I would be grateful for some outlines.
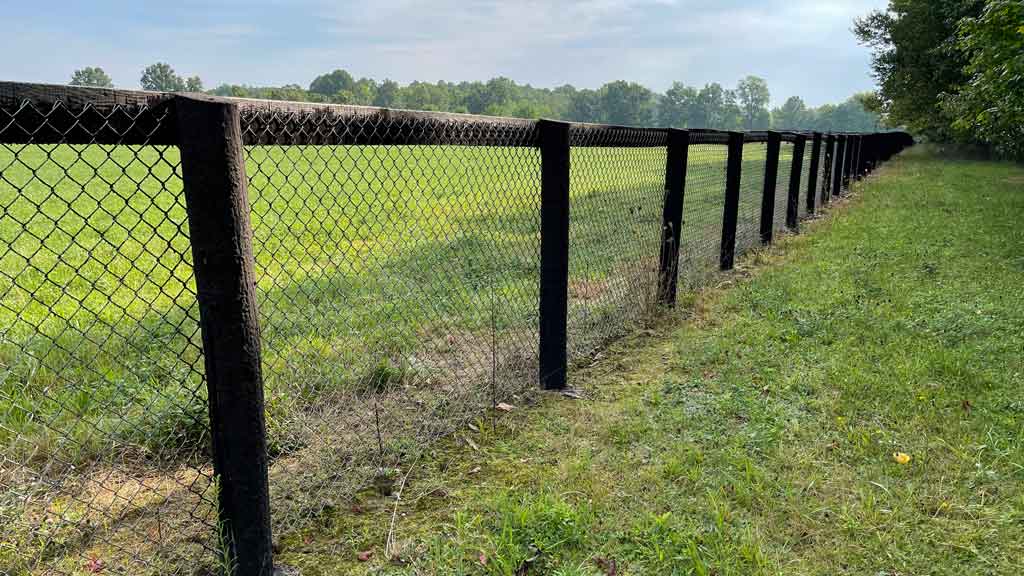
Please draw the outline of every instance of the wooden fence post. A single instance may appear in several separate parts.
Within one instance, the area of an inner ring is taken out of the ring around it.
[[[568,291],[570,152],[568,123],[540,119],[538,125],[541,160],[541,210],[539,326],[539,381],[542,389],[550,390],[565,389],[567,381],[567,335]]]
[[[220,534],[234,565],[233,576],[269,576],[273,571],[268,481],[268,462],[258,316],[247,182],[237,104],[221,99],[182,94],[174,99],[181,158],[181,164],[201,328],[208,395],[214,473],[218,482],[218,505]]]
[[[781,134],[777,132],[769,132],[768,136],[760,217],[760,235],[762,244],[771,244],[773,233],[775,199],[777,184],[778,169],[781,141]]]
[[[799,195],[802,175],[803,159],[806,141],[806,136],[801,134],[797,134],[793,144],[793,155],[790,173],[788,192],[786,223],[787,227],[793,230],[797,230],[799,221],[799,204],[800,200]]]
[[[808,214],[813,214],[816,209],[816,198],[818,179],[820,168],[820,159],[822,140],[822,134],[819,132],[813,132],[811,159],[808,174],[808,184],[806,202],[806,206]]]
[[[663,205],[662,239],[659,272],[659,298],[664,305],[671,306],[675,305],[678,280],[678,266],[680,250],[681,231],[688,157],[689,132],[685,130],[669,129],[668,134],[666,168],[665,191]]]
[[[736,237],[744,139],[744,132],[728,132],[728,153],[726,173],[726,185],[720,248],[720,270],[732,270],[734,263]]]

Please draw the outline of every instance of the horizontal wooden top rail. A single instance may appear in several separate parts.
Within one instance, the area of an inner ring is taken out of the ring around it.
[[[375,107],[192,95],[206,99],[235,103],[239,108],[243,138],[246,145],[380,145],[423,145],[529,147],[538,147],[537,120],[452,113],[402,110]],[[177,145],[177,129],[174,117],[175,93],[7,82],[0,82],[0,144],[46,144]],[[669,132],[662,128],[646,128],[570,122],[570,145],[576,147],[666,147]],[[729,132],[710,129],[690,129],[690,144],[727,144]],[[768,142],[768,131],[744,132],[745,142]],[[798,132],[780,132],[782,142],[795,142]]]

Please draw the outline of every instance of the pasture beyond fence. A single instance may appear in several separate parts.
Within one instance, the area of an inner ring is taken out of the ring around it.
[[[743,254],[788,232],[913,140],[905,133],[841,134],[653,129],[169,94],[0,83],[0,500],[0,574],[189,574],[220,571],[269,575],[274,551],[300,544],[304,533],[331,529],[362,495],[391,496],[429,443],[510,404],[523,403],[538,389],[563,389],[569,369],[676,302],[677,291],[699,288]]]

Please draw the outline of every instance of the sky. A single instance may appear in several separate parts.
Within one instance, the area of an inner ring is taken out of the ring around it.
[[[29,0],[4,0],[4,34],[0,34],[0,80],[66,84],[75,68],[100,65],[120,88],[138,88],[142,69],[155,61],[169,62],[181,76],[199,75],[208,88],[224,83],[258,85],[298,84],[305,87],[318,75],[342,67],[357,77],[390,78],[399,82],[485,80],[499,75],[539,87],[572,86],[594,88],[613,80],[635,81],[661,93],[675,81],[697,86],[716,81],[729,88],[748,74],[767,79],[775,105],[796,94],[812,106],[844,100],[855,92],[873,89],[867,48],[858,45],[850,30],[853,18],[886,5],[886,0],[725,0],[700,2],[688,0],[429,0],[243,0],[115,1],[48,1],[44,9]]]

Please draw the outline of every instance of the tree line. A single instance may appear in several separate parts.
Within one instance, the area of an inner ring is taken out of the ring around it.
[[[880,90],[866,103],[889,123],[905,126],[913,132],[934,140],[979,145],[1006,156],[1024,159],[1024,3],[1020,0],[890,0],[886,9],[873,11],[855,22],[854,31],[860,41],[873,50],[872,68]]]
[[[789,97],[781,106],[770,108],[771,94],[766,80],[755,76],[744,78],[732,89],[713,82],[699,88],[676,82],[662,94],[636,83],[620,80],[609,82],[597,89],[578,88],[568,85],[551,88],[539,88],[500,77],[483,82],[414,82],[404,85],[388,79],[355,78],[347,71],[339,69],[316,77],[307,88],[295,84],[273,87],[223,84],[207,92],[215,95],[236,97],[359,105],[531,118],[547,118],[620,125],[739,130],[789,129],[831,131],[873,131],[881,128],[880,117],[865,107],[865,102],[872,103],[870,95],[855,95],[841,103],[809,108],[799,96]],[[144,70],[139,82],[144,89],[162,91],[203,91],[203,83],[199,77],[181,78],[167,63],[156,63]],[[86,68],[73,73],[72,85],[112,86],[112,80],[99,68]]]

